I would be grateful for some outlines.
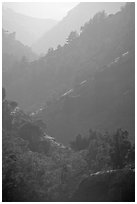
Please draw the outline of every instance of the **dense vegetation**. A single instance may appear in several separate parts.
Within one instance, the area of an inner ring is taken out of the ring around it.
[[[3,201],[55,201],[64,199],[68,199],[75,189],[76,186],[72,184],[78,185],[83,175],[87,170],[87,165],[81,154],[76,153],[68,148],[63,147],[57,143],[53,141],[48,140],[44,140],[44,135],[40,127],[40,123],[30,120],[32,119],[20,110],[19,112],[16,106],[12,110],[11,103],[5,99],[5,89],[3,89],[3,166]],[[28,127],[28,130],[25,126],[25,135],[23,127],[25,123]],[[39,144],[44,144],[40,147],[39,149]],[[27,138],[23,138],[24,135]]]
[[[134,24],[135,22],[134,18],[135,16],[134,7],[134,3],[129,4],[119,12],[114,15],[106,16],[104,12],[102,12],[96,15],[88,22],[82,27],[79,36],[77,33],[76,37],[67,42],[64,46],[58,46],[55,50],[51,48],[47,54],[39,59],[31,63],[27,63],[20,69],[17,68],[22,66],[18,64],[14,65],[12,71],[3,74],[3,83],[6,88],[7,92],[7,97],[13,100],[17,100],[19,102],[20,106],[28,110],[29,109],[36,108],[47,101],[48,99],[54,95],[59,95],[65,91],[71,88],[79,82],[86,79],[89,75],[94,76],[95,71],[112,62],[116,58],[127,51],[134,50],[134,46],[135,42],[134,38],[135,28]],[[11,75],[13,76],[11,80],[7,77]],[[16,73],[18,69],[18,76]]]
[[[105,132],[105,130],[112,132],[118,128],[127,129],[131,138],[134,142],[134,131],[135,127],[134,114],[135,110],[134,79],[134,73],[135,65],[134,52],[130,52],[124,56],[120,55],[118,62],[114,62],[109,66],[104,66],[102,71],[97,71],[94,76],[90,75],[84,81],[84,77],[81,83],[79,82],[71,89],[66,92],[59,97],[52,100],[47,103],[43,110],[34,115],[43,119],[46,123],[49,134],[56,138],[57,140],[66,144],[72,139],[79,133],[86,136],[87,134],[87,130],[90,128],[96,129],[102,132]]]
[[[94,3],[86,2],[82,2],[80,3],[67,13],[67,15],[55,26],[43,35],[37,42],[33,44],[32,49],[38,53],[46,53],[50,47],[54,47],[52,48],[56,49],[60,43],[61,46],[65,44],[66,40],[66,39],[71,31],[77,31],[79,34],[80,30],[81,26],[82,26],[94,16],[97,12],[105,10],[108,13],[115,13],[120,10],[120,8],[123,4],[124,6],[124,2],[92,2]]]
[[[131,166],[134,162],[134,145],[132,145],[128,138],[128,132],[121,129],[118,129],[111,137],[108,132],[104,135],[101,134],[94,131],[90,129],[89,132],[89,136],[87,137],[83,137],[79,134],[74,141],[70,142],[70,144],[71,148],[75,150],[75,151],[86,150],[87,153],[86,158],[87,163],[90,169],[91,169],[96,172],[105,169],[109,169],[110,167],[113,169],[117,169],[125,167],[125,166],[131,164]]]
[[[82,138],[79,134],[76,138],[76,140],[71,142],[72,149],[64,146],[58,143],[53,140],[45,139],[45,125],[40,121],[33,120],[33,119],[18,108],[17,103],[6,99],[5,89],[3,88],[3,133],[3,166],[2,164],[3,172],[2,178],[3,180],[3,201],[8,201],[13,202],[18,201],[68,201],[72,199],[74,194],[82,180],[90,174],[99,171],[112,169],[130,168],[134,168],[134,147],[128,139],[128,132],[123,130],[118,130],[112,137],[108,134],[102,135],[90,129],[88,138]],[[134,178],[130,181],[133,182]]]
[[[64,46],[58,46],[55,51],[52,47],[46,55],[38,60],[29,63],[24,57],[20,60],[13,59],[12,56],[6,55],[7,62],[3,67],[3,84],[2,95],[2,168],[2,191],[3,201],[11,202],[32,201],[110,201],[134,201],[135,190],[134,181],[135,156],[134,135],[134,114],[135,110],[134,103],[134,74],[135,70],[134,29],[134,3],[129,3],[114,15],[107,16],[104,11],[97,14],[87,23],[81,29],[80,35],[74,31],[70,33]],[[18,105],[21,101],[21,106],[27,107],[29,110],[41,107],[36,112],[26,113]],[[14,34],[4,34],[4,36],[13,37],[15,43]]]
[[[9,31],[2,29],[2,65],[3,77],[4,75],[3,81],[7,80],[6,81],[6,83],[11,80],[13,82],[15,75],[14,77],[15,72],[17,77],[17,73],[20,73],[20,77],[22,73],[21,70],[22,68],[26,69],[24,67],[27,62],[27,61],[31,61],[37,58],[37,55],[33,53],[30,47],[23,45],[20,41],[16,40],[16,33],[14,32],[10,33]],[[12,74],[13,76],[11,76],[11,72]],[[6,75],[6,79],[5,77]]]

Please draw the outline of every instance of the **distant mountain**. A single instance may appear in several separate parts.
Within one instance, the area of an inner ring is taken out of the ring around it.
[[[5,61],[8,61],[9,58],[14,58],[16,60],[20,60],[24,57],[29,61],[31,61],[35,59],[36,58],[36,54],[33,53],[30,47],[23,45],[20,41],[16,40],[16,34],[15,32],[11,33],[8,32],[4,30],[2,30],[2,50],[3,60],[5,57]],[[8,57],[9,56],[11,57]]]
[[[80,28],[96,14],[97,12],[105,10],[107,14],[112,13],[116,13],[124,3],[115,2],[113,3],[104,3],[100,2],[96,3],[86,2],[88,3],[81,3],[74,8],[70,11],[68,13],[65,18],[61,21],[55,26],[43,35],[37,42],[32,45],[32,48],[35,52],[40,53],[46,53],[49,48],[51,47],[56,48],[59,44],[61,45],[65,44],[66,40],[66,39],[71,31],[75,30],[78,32],[80,32]]]
[[[36,41],[46,32],[54,26],[56,25],[57,21],[50,19],[40,19],[27,16],[17,13],[10,9],[3,7],[2,14],[2,25],[4,29],[9,31],[10,32],[16,32],[16,36],[17,40],[21,41],[23,44],[31,46],[29,45],[31,45]]]

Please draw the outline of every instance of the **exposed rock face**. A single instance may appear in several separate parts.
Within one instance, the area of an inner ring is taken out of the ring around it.
[[[98,172],[94,174],[92,174],[81,182],[78,189],[74,194],[71,199],[71,201],[80,202],[134,202],[135,200],[135,171],[131,169],[124,169],[120,170],[114,170],[103,172]]]

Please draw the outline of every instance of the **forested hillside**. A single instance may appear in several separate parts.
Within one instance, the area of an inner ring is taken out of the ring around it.
[[[19,108],[17,102],[6,100],[6,90],[3,87],[2,94],[2,138],[3,142],[2,151],[2,201],[5,202],[46,202],[91,201],[128,201],[130,202],[135,200],[135,176],[134,165],[135,155],[135,146],[132,145],[128,137],[128,132],[123,130],[119,129],[112,134],[103,134],[90,130],[88,138],[84,138],[79,135],[76,140],[71,142],[71,148],[58,143],[54,138],[47,135],[46,132],[46,125],[41,120],[33,119]]]
[[[58,100],[57,98],[52,100],[50,105],[46,106],[37,116],[42,118],[47,124],[48,128],[50,134],[55,137],[61,142],[68,144],[70,140],[80,133],[86,135],[89,128],[97,129],[105,132],[107,130],[111,131],[120,127],[128,130],[132,139],[134,140],[134,136],[135,122],[134,118],[135,104],[134,87],[135,83],[134,78],[135,73],[134,70],[135,65],[134,50],[134,24],[133,20],[134,12],[130,13],[133,7],[127,7],[122,12],[117,14],[114,16],[105,17],[105,13],[100,13],[94,20],[98,21],[95,25],[95,29],[93,21],[86,25],[79,38],[73,39],[73,43],[75,43],[75,47],[71,47],[71,42],[68,49],[73,50],[76,46],[84,41],[93,35],[95,40],[88,44],[88,45],[94,54],[94,60],[91,52],[86,51],[83,59],[87,62],[81,62],[85,68],[79,65],[77,68],[77,65],[81,59],[79,55],[79,60],[72,63],[74,68],[71,68],[71,64],[68,62],[69,66],[68,71],[66,67],[66,73],[63,73],[64,69],[62,68],[57,77],[58,81],[53,81],[57,87],[61,85],[62,78],[64,83],[71,82],[68,86],[71,89],[67,89]],[[125,14],[127,18],[125,26],[119,25],[120,21]],[[118,33],[121,28],[121,32],[113,36],[112,31],[112,24],[109,24],[109,21],[114,23],[113,27]],[[110,41],[111,46],[105,45],[107,37],[115,42],[114,44]],[[116,22],[118,23],[119,27],[118,32],[115,26]],[[90,24],[94,27],[94,29],[90,30]],[[104,28],[109,25],[111,29]],[[124,34],[120,36],[123,32],[123,28],[125,30]],[[78,73],[74,71],[78,71],[79,67],[81,68]],[[98,24],[98,33],[96,30]],[[71,57],[74,53],[71,52]],[[65,59],[63,58],[64,63],[65,65]],[[93,47],[98,45],[100,47]],[[76,55],[76,51],[75,56],[80,53],[80,51]],[[81,45],[87,44],[86,42]],[[102,33],[104,30],[104,36]],[[72,78],[76,76],[76,79]],[[70,62],[72,62],[71,58]]]
[[[106,130],[113,131],[117,128],[127,129],[130,133],[130,137],[134,140],[135,128],[135,122],[134,118],[135,104],[134,88],[135,84],[134,77],[135,73],[134,69],[135,65],[134,51],[129,53],[126,53],[117,58],[110,65],[102,67],[102,70],[97,71],[94,76],[90,75],[83,81],[75,86],[74,88],[69,90],[60,97],[59,99],[53,100],[44,108],[35,115],[43,119],[46,123],[50,134],[55,137],[61,142],[68,144],[70,140],[80,133],[85,136],[87,135],[87,130],[90,128],[96,129],[105,132]]]
[[[30,48],[17,41],[15,37],[15,33],[8,33],[3,30],[2,71],[3,71],[2,106],[2,201],[5,202],[117,202],[135,202],[135,196],[135,84],[135,3],[127,3],[118,13],[107,15],[104,11],[100,11],[82,27],[79,33],[72,30],[67,37],[65,45],[58,45],[57,49],[49,48],[48,53],[36,60]]]
[[[37,53],[47,53],[48,49],[52,47],[55,49],[56,49],[59,44],[63,46],[65,43],[66,39],[71,31],[77,31],[79,34],[80,30],[81,26],[82,26],[92,18],[97,12],[105,10],[107,14],[115,13],[120,10],[120,6],[123,6],[124,4],[125,3],[115,2],[95,2],[91,4],[90,2],[81,2],[83,3],[79,3],[78,5],[68,12],[68,14],[55,26],[43,35],[37,42],[32,45],[32,49]]]
[[[134,49],[134,4],[128,5],[119,12],[114,15],[106,16],[104,12],[99,13],[94,16],[82,29],[80,35],[74,32],[69,35],[66,41],[66,43],[63,47],[59,46],[56,50],[50,49],[48,53],[43,57],[35,61],[30,63],[26,63],[24,68],[19,71],[20,73],[25,69],[24,74],[18,74],[18,78],[16,72],[19,65],[15,66],[12,70],[13,80],[10,80],[10,84],[7,85],[7,79],[6,81],[7,74],[3,75],[3,83],[7,90],[7,96],[14,100],[17,100],[22,107],[28,109],[32,108],[36,108],[47,101],[51,97],[62,94],[66,91],[70,89],[74,86],[79,82],[86,79],[89,74],[93,76],[96,71],[97,70],[110,63],[116,58],[126,52]]]

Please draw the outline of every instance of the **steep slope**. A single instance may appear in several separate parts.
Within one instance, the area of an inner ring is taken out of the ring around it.
[[[66,40],[66,39],[71,31],[75,30],[78,32],[80,31],[80,27],[82,26],[91,18],[98,12],[104,10],[108,13],[116,13],[120,8],[123,3],[104,3],[100,2],[96,3],[86,2],[88,3],[81,3],[73,9],[70,11],[68,13],[66,17],[54,27],[46,33],[43,37],[38,40],[38,42],[33,44],[32,48],[35,52],[42,53],[46,53],[49,48],[51,47],[56,48],[59,44],[61,45],[65,44]]]
[[[50,19],[39,19],[27,16],[17,13],[12,10],[5,7],[3,7],[2,14],[2,25],[4,29],[9,31],[12,32],[16,32],[16,34],[17,40],[21,41],[23,44],[31,46],[31,44],[38,40],[42,35],[54,26],[56,25],[57,21]]]
[[[118,128],[127,129],[130,135],[130,138],[134,140],[135,116],[134,114],[135,110],[135,95],[134,91],[135,83],[134,79],[135,73],[135,64],[134,51],[132,50],[129,52],[124,53],[118,58],[114,59],[112,63],[105,66],[103,68],[101,71],[97,71],[94,77],[89,76],[86,80],[82,81],[79,85],[63,94],[59,100],[54,101],[49,105],[38,113],[36,116],[42,118],[46,122],[48,129],[49,133],[55,137],[61,142],[68,144],[76,135],[80,133],[86,135],[90,128],[96,129],[102,131],[113,131]]]
[[[3,85],[4,84],[7,91],[7,96],[13,100],[17,100],[22,107],[28,110],[31,108],[37,108],[48,100],[49,100],[49,97],[54,97],[59,96],[68,90],[72,89],[78,84],[83,81],[89,76],[93,77],[97,70],[102,70],[104,66],[111,63],[114,59],[120,56],[124,53],[128,51],[134,50],[135,38],[135,27],[134,4],[129,4],[119,12],[114,15],[106,16],[103,12],[96,15],[83,27],[81,32],[79,36],[75,36],[75,34],[71,33],[68,38],[68,43],[63,46],[64,47],[59,47],[55,50],[50,49],[46,56],[42,57],[38,60],[34,61],[30,63],[26,62],[24,65],[20,64],[16,65],[13,69],[11,73],[9,73],[9,82],[7,85],[7,77],[8,76],[4,75]]]

